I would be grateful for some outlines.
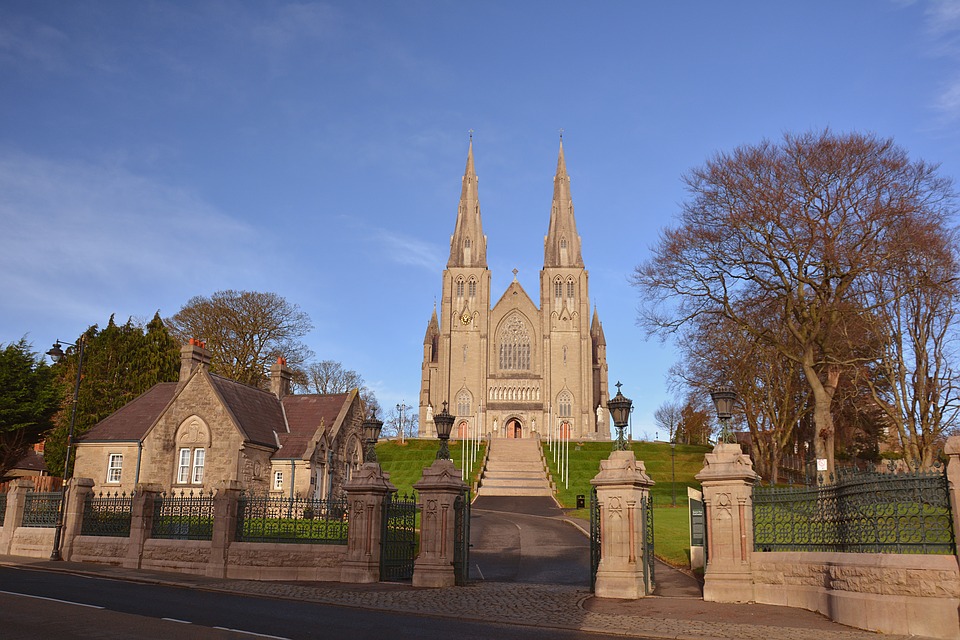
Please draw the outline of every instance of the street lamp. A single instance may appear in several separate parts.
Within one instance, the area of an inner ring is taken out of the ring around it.
[[[672,507],[676,507],[676,495],[675,472],[675,458],[676,442],[672,441],[670,444],[671,452],[671,472],[672,480],[671,484],[672,490]]]
[[[444,400],[441,412],[434,414],[434,421],[436,428],[438,437],[441,443],[436,458],[438,460],[442,460],[451,459],[448,443],[455,417],[449,413],[447,409],[448,403]]]
[[[616,385],[618,392],[615,397],[609,400],[607,406],[609,412],[617,429],[617,440],[614,446],[614,451],[622,451],[627,449],[627,445],[624,436],[624,431],[627,426],[632,405],[631,400],[622,395],[620,388],[622,385],[619,381]]]
[[[377,442],[383,425],[382,421],[377,419],[374,410],[369,418],[363,421],[362,427],[365,445],[364,456],[365,462],[378,462],[375,447]]]
[[[400,440],[401,444],[404,444],[404,433],[403,429],[404,415],[405,409],[408,407],[402,402],[396,405],[396,409],[399,415],[399,432]]]
[[[78,401],[85,347],[85,337],[81,335],[76,344],[56,340],[52,348],[47,353],[56,364],[65,356],[60,344],[78,348],[78,362],[67,441],[66,451],[60,498],[55,529],[55,535],[50,560],[59,561],[63,560],[61,552],[62,533],[64,525],[65,510],[67,494],[67,486],[70,458],[72,450]]]
[[[718,419],[721,425],[721,431],[720,442],[726,443],[729,438],[729,423],[733,413],[733,408],[738,396],[734,390],[730,387],[725,386],[713,389],[711,392],[711,396],[715,405]]]

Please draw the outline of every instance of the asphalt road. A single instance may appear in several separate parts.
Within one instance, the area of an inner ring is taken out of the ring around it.
[[[501,640],[543,640],[602,639],[615,637],[602,634],[480,622],[324,605],[314,603],[128,582],[48,571],[0,567],[0,636],[5,640],[69,640],[137,638],[164,640],[277,638],[282,639],[342,638],[346,639],[421,638],[427,640],[461,640],[497,638]]]
[[[589,539],[571,524],[557,518],[563,514],[550,497],[480,497],[472,505],[471,529],[470,576],[471,580],[479,580],[589,586]]]

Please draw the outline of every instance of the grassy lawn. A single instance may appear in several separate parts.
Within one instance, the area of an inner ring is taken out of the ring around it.
[[[421,479],[423,469],[434,463],[439,446],[439,441],[435,439],[406,439],[402,445],[397,441],[382,441],[377,443],[376,448],[377,456],[381,466],[390,476],[390,481],[397,487],[399,495],[410,494],[413,490],[413,485]],[[472,472],[472,476],[467,484],[472,484],[478,478],[485,450],[485,444],[481,443]],[[455,465],[460,469],[461,451],[461,442],[450,442],[449,450]]]
[[[655,549],[657,557],[677,566],[688,566],[689,561],[686,487],[699,488],[700,484],[694,477],[703,467],[704,454],[712,449],[707,446],[677,444],[675,454],[675,483],[672,482],[670,445],[666,443],[630,443],[637,459],[644,461],[647,474],[656,484],[650,489],[655,505],[654,518]],[[584,442],[579,445],[571,441],[569,452],[569,483],[561,483],[558,467],[550,450],[544,444],[544,450],[552,476],[558,488],[557,498],[565,508],[576,507],[576,495],[584,495],[588,506],[591,489],[590,481],[599,471],[600,461],[607,458],[612,450],[612,442]],[[589,519],[589,508],[570,512],[575,517]],[[676,493],[676,509],[671,506],[674,489]]]

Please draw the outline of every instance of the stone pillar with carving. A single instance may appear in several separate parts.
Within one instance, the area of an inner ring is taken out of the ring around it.
[[[647,596],[644,575],[644,544],[642,503],[649,495],[649,489],[654,483],[645,472],[644,462],[636,460],[634,451],[613,451],[607,460],[600,461],[600,471],[590,482],[596,487],[601,531],[601,557],[596,576],[595,595],[604,598],[635,599]]]
[[[743,454],[739,444],[717,443],[712,452],[705,455],[705,467],[695,476],[702,484],[707,532],[707,565],[705,571],[704,600],[719,602],[753,602],[755,597],[750,563],[753,549],[752,491],[757,475],[748,456]]]
[[[87,500],[91,493],[95,484],[94,480],[89,478],[75,478],[68,480],[67,497],[67,510],[64,515],[65,521],[61,546],[61,553],[63,560],[68,561],[72,558],[74,542],[77,536],[81,535],[82,524],[84,511]]]
[[[388,493],[394,493],[396,488],[389,480],[389,475],[383,471],[378,463],[369,462],[362,464],[351,480],[342,487],[347,494],[349,513],[348,542],[346,557],[341,568],[340,582],[365,583],[378,582],[380,577],[381,530],[384,499]]]
[[[141,483],[136,486],[131,508],[131,521],[130,534],[126,556],[123,562],[124,568],[133,568],[140,569],[145,541],[151,537],[154,517],[155,502],[160,496],[163,490],[161,485],[152,483]]]
[[[944,452],[949,458],[946,470],[948,485],[949,497],[953,518],[954,535],[956,541],[960,541],[960,436],[950,436],[947,440],[944,448]],[[958,545],[958,559],[960,559],[960,545]]]
[[[0,555],[9,554],[12,545],[14,533],[22,523],[25,506],[26,494],[35,488],[32,480],[25,478],[14,480],[12,487],[7,494],[6,508],[3,528],[0,531]]]
[[[413,486],[418,491],[422,507],[420,549],[414,565],[413,587],[447,587],[455,585],[454,556],[455,521],[454,502],[467,488],[452,460],[437,460],[423,471],[422,478]]]
[[[214,515],[210,557],[205,574],[212,577],[227,577],[227,563],[230,544],[234,541],[236,533],[239,500],[242,489],[241,483],[236,480],[220,480],[216,486],[216,492],[214,500]]]

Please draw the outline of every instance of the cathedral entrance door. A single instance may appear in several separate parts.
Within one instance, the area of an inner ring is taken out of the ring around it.
[[[522,438],[522,426],[518,419],[512,418],[505,423],[506,438]]]
[[[468,423],[465,421],[461,421],[458,426],[457,437],[462,440],[467,438],[469,434]]]
[[[571,438],[571,424],[567,421],[563,421],[560,426],[559,432],[560,439],[567,440]]]

